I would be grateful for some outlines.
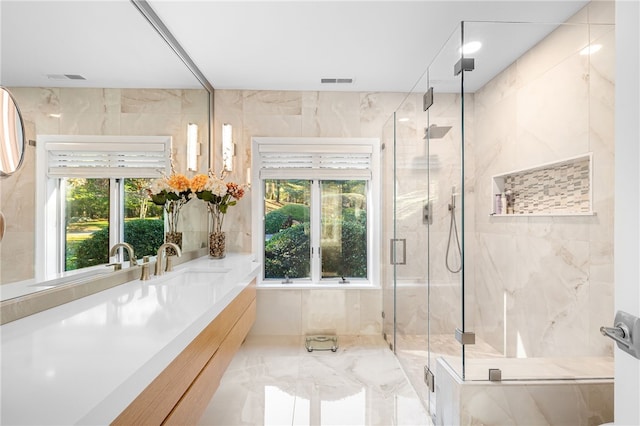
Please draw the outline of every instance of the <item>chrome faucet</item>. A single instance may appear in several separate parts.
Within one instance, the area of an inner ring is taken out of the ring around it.
[[[150,263],[149,262],[149,256],[144,256],[143,259],[142,267],[141,272],[141,276],[140,280],[141,280],[145,281],[150,279],[149,272]]]
[[[111,257],[115,256],[117,251],[120,247],[124,248],[128,251],[129,257],[130,267],[134,266],[138,266],[137,260],[134,253],[134,248],[129,244],[125,242],[121,242],[114,245],[111,249],[109,255]]]
[[[155,275],[162,275],[165,270],[168,272],[172,271],[172,262],[171,258],[174,256],[166,256],[166,247],[171,247],[176,253],[179,258],[181,255],[181,249],[174,243],[163,243],[159,248],[157,252],[155,270]],[[166,269],[163,269],[162,266],[162,261],[163,257],[166,257]]]

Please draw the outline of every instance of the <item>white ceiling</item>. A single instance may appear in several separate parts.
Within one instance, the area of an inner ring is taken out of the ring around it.
[[[409,91],[450,38],[447,49],[435,60],[444,64],[442,79],[452,78],[461,21],[498,21],[563,22],[588,2],[579,0],[511,1],[237,1],[205,1],[147,0],[215,89],[390,91]],[[0,83],[8,87],[29,86],[198,88],[194,78],[128,0],[43,1],[3,0],[0,4],[1,40]],[[480,85],[515,59],[554,26],[493,26],[469,24],[464,39],[483,38],[486,55],[476,54],[475,84]],[[47,79],[46,74],[82,74],[87,81],[59,81]],[[320,78],[354,78],[354,84],[320,85]],[[454,53],[452,59],[445,58],[445,53]]]

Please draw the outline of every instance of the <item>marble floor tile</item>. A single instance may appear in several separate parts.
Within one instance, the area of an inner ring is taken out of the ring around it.
[[[431,420],[406,377],[397,360],[382,338],[377,336],[339,337],[339,349],[334,353],[330,351],[306,352],[303,336],[256,336],[250,335],[232,361],[200,421],[200,425],[403,425],[432,425]]]

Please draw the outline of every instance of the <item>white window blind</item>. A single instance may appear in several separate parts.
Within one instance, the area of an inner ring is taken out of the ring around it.
[[[46,157],[46,164],[47,176],[51,178],[73,177],[96,178],[151,178],[158,177],[170,170],[171,137],[166,136],[51,136],[42,141]]]
[[[327,144],[315,146],[301,145],[260,144],[259,148],[260,170],[260,178],[265,179],[281,178],[312,179],[371,179],[372,145],[331,145]]]

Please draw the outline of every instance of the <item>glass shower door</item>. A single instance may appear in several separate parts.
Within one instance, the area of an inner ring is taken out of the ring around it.
[[[394,139],[393,150],[395,159],[394,163],[393,236],[390,243],[391,249],[395,254],[393,261],[395,298],[395,328],[396,354],[403,368],[425,405],[429,398],[429,392],[424,381],[424,367],[428,361],[428,287],[427,282],[428,224],[425,218],[425,208],[427,203],[429,158],[424,137],[426,118],[422,105],[422,97],[426,76],[423,75],[413,91],[409,93],[395,113]]]
[[[389,262],[383,269],[384,332],[400,363],[427,409],[435,414],[435,388],[438,358],[462,377],[462,346],[455,337],[457,327],[462,329],[462,210],[463,206],[462,163],[462,99],[460,95],[461,79],[460,73],[454,74],[454,67],[460,44],[459,32],[456,32],[440,54],[407,95],[383,130],[383,139],[386,147],[383,153],[383,168],[390,186],[383,189],[384,221],[385,244]]]

